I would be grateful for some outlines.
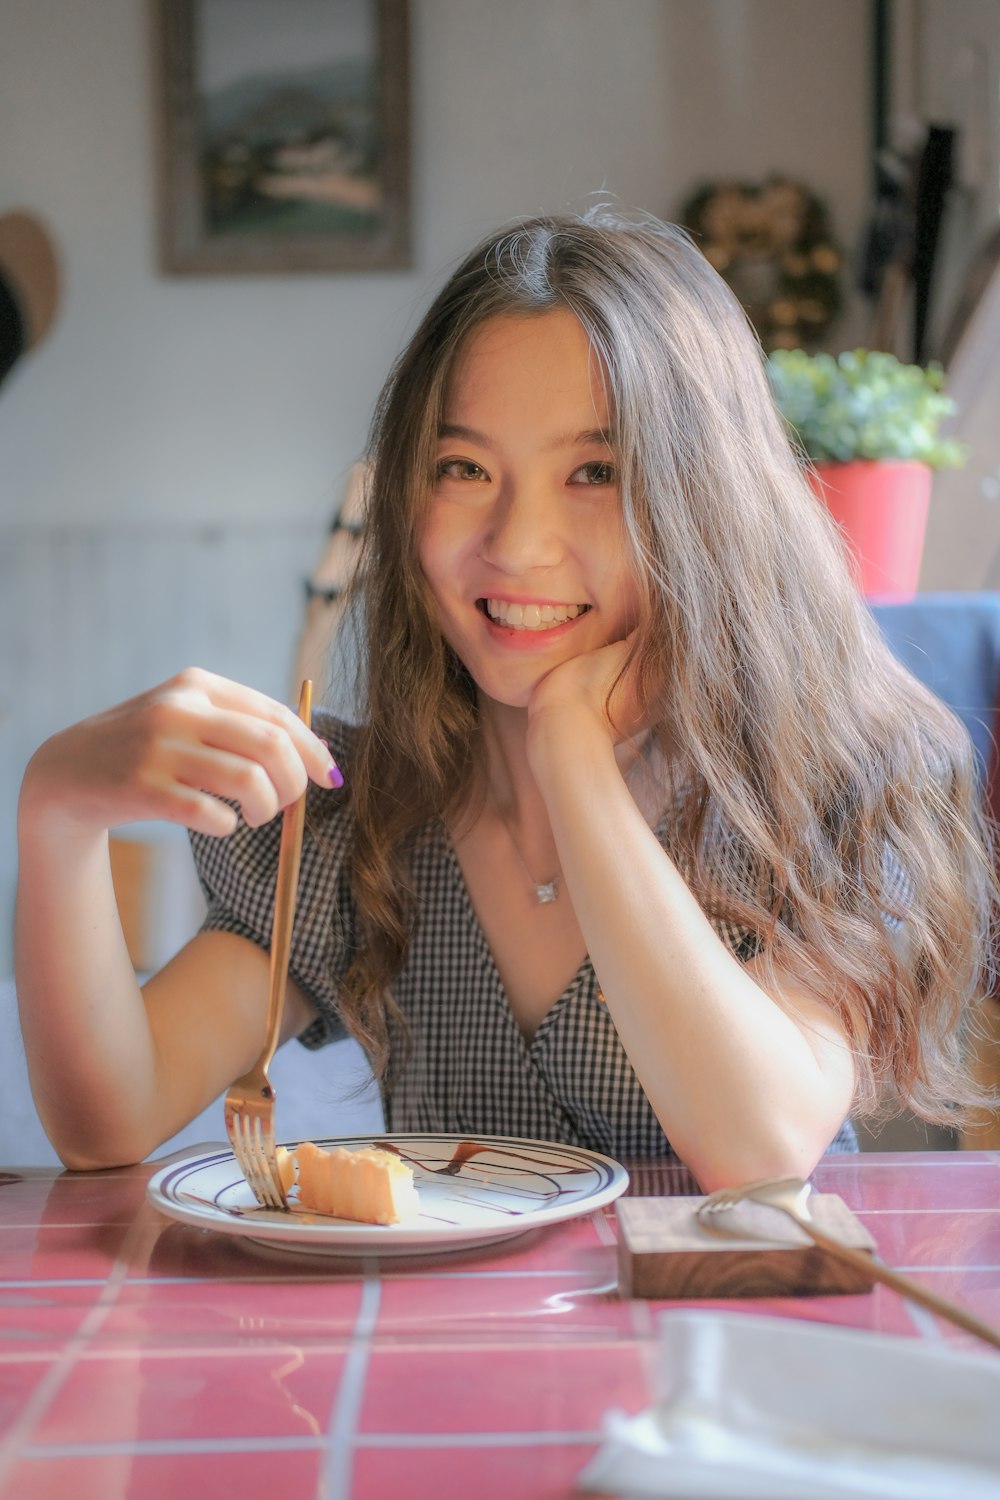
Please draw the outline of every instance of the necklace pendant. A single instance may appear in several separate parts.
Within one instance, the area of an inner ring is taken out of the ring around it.
[[[535,887],[537,903],[541,904],[547,904],[555,901],[557,897],[557,884],[555,879],[547,883],[541,884]]]

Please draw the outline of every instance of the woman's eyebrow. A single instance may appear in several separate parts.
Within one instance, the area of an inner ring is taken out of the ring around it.
[[[610,429],[604,428],[596,428],[583,431],[573,437],[567,437],[566,446],[604,445],[610,448],[614,446],[612,433]]]
[[[599,427],[576,432],[569,432],[555,436],[546,446],[552,452],[579,447],[598,446],[613,447],[613,436],[609,429]],[[471,442],[488,447],[493,447],[493,442],[489,435],[459,423],[443,422],[438,429],[439,440],[457,439]]]
[[[438,429],[439,440],[448,439],[457,439],[472,442],[482,446],[492,446],[491,439],[485,434],[477,430],[458,423],[443,422]]]
[[[598,427],[579,431],[569,431],[555,436],[546,446],[546,450],[554,453],[582,448],[603,447],[613,450],[614,440],[610,429]]]

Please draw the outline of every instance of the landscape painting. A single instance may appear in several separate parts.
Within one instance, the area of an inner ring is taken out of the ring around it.
[[[405,0],[159,0],[161,115],[161,258],[165,270],[176,273],[333,271],[404,267],[409,263],[408,5]]]

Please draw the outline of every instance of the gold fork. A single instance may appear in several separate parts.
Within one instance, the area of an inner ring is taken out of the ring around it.
[[[259,1203],[268,1208],[287,1209],[287,1195],[280,1176],[274,1132],[275,1094],[267,1072],[277,1046],[285,995],[300,861],[306,798],[305,793],[283,813],[278,863],[270,956],[269,991],[265,1041],[260,1055],[251,1069],[231,1085],[225,1097],[225,1124],[236,1161]],[[307,679],[302,685],[297,716],[308,724],[311,720],[312,681]]]
[[[883,1283],[907,1298],[1000,1349],[1000,1332],[962,1308],[930,1291],[920,1283],[890,1268],[865,1252],[844,1244],[823,1232],[814,1221],[807,1206],[812,1184],[797,1178],[759,1180],[731,1189],[722,1189],[708,1196],[697,1208],[697,1216],[707,1229],[717,1234],[744,1238],[745,1230],[729,1228],[719,1221],[726,1211],[747,1199],[770,1206],[786,1214],[815,1242],[834,1256],[860,1270],[874,1282]]]

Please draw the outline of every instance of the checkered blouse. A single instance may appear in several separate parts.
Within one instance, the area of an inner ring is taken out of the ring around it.
[[[414,849],[412,872],[420,919],[406,962],[392,989],[411,1030],[408,1061],[383,1100],[387,1129],[508,1135],[563,1141],[621,1158],[669,1157],[674,1154],[626,1058],[588,958],[541,1022],[530,1044],[525,1040],[513,1016],[445,829],[437,821],[425,827]],[[331,817],[329,794],[311,789],[324,799],[325,848],[322,852],[306,831],[290,966],[292,977],[317,1008],[317,1018],[299,1039],[315,1049],[346,1034],[338,1012],[338,990],[355,944],[356,914],[345,861],[351,830],[350,813]],[[197,869],[209,903],[204,928],[235,933],[269,948],[280,821],[254,830],[241,823],[232,836],[222,839],[191,835]],[[319,713],[314,721],[349,780],[352,728]],[[852,1128],[845,1124],[830,1149],[857,1149]],[[737,949],[741,934],[720,928],[720,936]]]

